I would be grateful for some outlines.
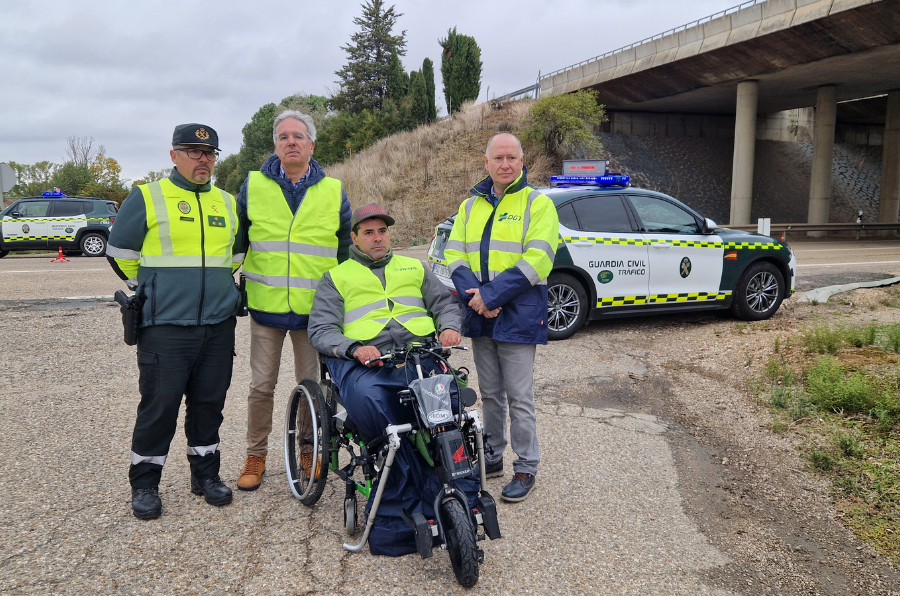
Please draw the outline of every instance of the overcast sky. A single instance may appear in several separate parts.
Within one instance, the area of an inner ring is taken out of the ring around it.
[[[352,19],[361,14],[360,1],[256,0],[165,1],[161,0],[0,0],[0,162],[64,161],[68,136],[90,136],[123,166],[123,178],[138,179],[149,171],[172,167],[167,155],[175,124],[198,121],[217,129],[224,156],[240,149],[241,129],[261,106],[298,92],[325,95],[336,87],[334,73],[347,62],[342,48],[356,29]],[[402,59],[406,70],[419,70],[425,56],[435,63],[438,113],[446,113],[440,76],[440,47],[437,42],[451,28],[474,37],[481,48],[483,75],[480,101],[531,85],[539,76],[739,4],[739,0],[692,0],[677,3],[670,0],[519,0],[511,3],[488,0],[397,0],[394,4],[401,14],[394,32],[407,31],[407,54]]]

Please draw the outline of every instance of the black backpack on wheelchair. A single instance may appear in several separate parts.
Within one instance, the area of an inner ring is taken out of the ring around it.
[[[446,359],[450,352],[435,341],[412,344],[381,356],[380,360],[414,365],[418,377],[409,383],[409,389],[398,392],[398,399],[415,410],[416,424],[389,425],[380,436],[369,442],[360,441],[358,430],[348,415],[321,357],[321,384],[307,378],[294,389],[288,407],[285,425],[285,462],[291,492],[306,506],[313,506],[321,497],[329,470],[345,482],[344,515],[345,529],[350,536],[357,532],[358,493],[373,500],[362,537],[357,544],[344,543],[343,548],[356,553],[365,545],[377,514],[382,492],[402,437],[407,437],[426,461],[433,466],[442,487],[434,502],[435,519],[426,519],[422,513],[402,512],[403,518],[414,530],[417,550],[422,558],[431,557],[434,541],[448,551],[456,578],[465,587],[476,585],[484,553],[476,544],[486,538],[493,540],[501,537],[494,498],[485,490],[484,432],[477,410],[467,410],[477,401],[475,391],[467,387],[467,370],[453,370]],[[473,476],[480,477],[481,488],[473,509],[456,482]],[[435,358],[446,372],[426,378],[422,372],[421,361],[423,357]],[[453,396],[459,405],[454,412]],[[354,476],[359,469],[362,477]]]

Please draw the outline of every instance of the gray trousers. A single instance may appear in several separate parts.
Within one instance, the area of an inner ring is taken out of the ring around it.
[[[486,444],[493,448],[493,455],[487,456],[488,462],[493,463],[501,459],[507,444],[506,418],[509,411],[510,423],[510,441],[517,458],[513,463],[514,472],[537,474],[540,455],[536,431],[536,419],[533,388],[533,367],[537,345],[502,342],[486,337],[472,338],[473,354],[481,397],[485,431],[491,434]]]

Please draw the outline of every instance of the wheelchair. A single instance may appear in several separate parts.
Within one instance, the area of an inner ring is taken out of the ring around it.
[[[360,541],[355,544],[344,542],[343,549],[357,553],[364,547],[376,517],[383,490],[402,440],[411,440],[416,450],[435,471],[442,487],[434,502],[435,519],[426,519],[422,513],[411,514],[404,509],[401,514],[414,531],[417,551],[423,559],[431,557],[434,544],[448,551],[457,581],[467,589],[477,583],[485,552],[476,545],[487,538],[493,540],[501,537],[495,501],[485,489],[485,436],[477,410],[466,410],[474,405],[477,395],[467,384],[468,371],[464,368],[455,371],[446,360],[450,352],[433,339],[387,353],[376,360],[409,366],[416,374],[408,389],[398,392],[397,399],[415,411],[415,424],[388,425],[380,436],[369,442],[363,441],[342,403],[337,387],[330,379],[324,356],[320,356],[321,384],[306,378],[293,391],[288,404],[284,436],[285,465],[292,495],[311,508],[321,497],[329,471],[335,474],[345,485],[343,516],[345,531],[352,536],[358,531],[358,493],[373,501]],[[457,480],[479,474],[481,484],[475,507],[470,509],[467,497],[457,486]],[[421,364],[423,357],[435,358],[443,373],[424,377]],[[342,451],[348,455],[349,463],[340,466],[339,456]],[[451,397],[457,397],[458,408],[453,409]]]

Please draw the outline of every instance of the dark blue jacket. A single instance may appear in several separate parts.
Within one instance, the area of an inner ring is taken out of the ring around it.
[[[260,170],[264,175],[278,183],[282,190],[284,197],[292,212],[296,213],[306,194],[308,188],[322,180],[327,175],[315,159],[310,159],[308,176],[296,186],[282,174],[280,158],[273,154],[266,161]],[[287,313],[271,313],[251,309],[250,314],[257,323],[264,325],[293,331],[307,328],[309,317],[291,312]],[[342,190],[340,218],[340,227],[337,233],[338,243],[337,259],[339,263],[345,261],[349,256],[349,248],[352,243],[350,236],[351,206],[346,191]],[[241,229],[244,238],[249,238],[249,230],[252,224],[247,215],[247,197],[248,179],[243,184],[236,199],[241,213]],[[233,252],[246,252],[247,246],[236,247]]]
[[[546,285],[533,285],[516,266],[506,270],[489,283],[482,284],[468,267],[457,267],[450,276],[463,305],[464,317],[463,335],[467,337],[490,337],[498,341],[514,343],[547,344],[547,310],[548,298]],[[492,319],[481,316],[468,306],[471,295],[465,293],[467,289],[479,288],[482,299],[489,310],[503,307],[498,316]],[[489,269],[488,265],[489,247],[493,217],[488,220],[482,235],[480,249],[482,271],[486,273]],[[492,204],[495,210],[497,206],[491,200],[492,179],[488,176],[469,190],[471,194]],[[505,193],[514,193],[528,185],[526,178],[527,171],[523,170],[522,176],[507,189]]]

